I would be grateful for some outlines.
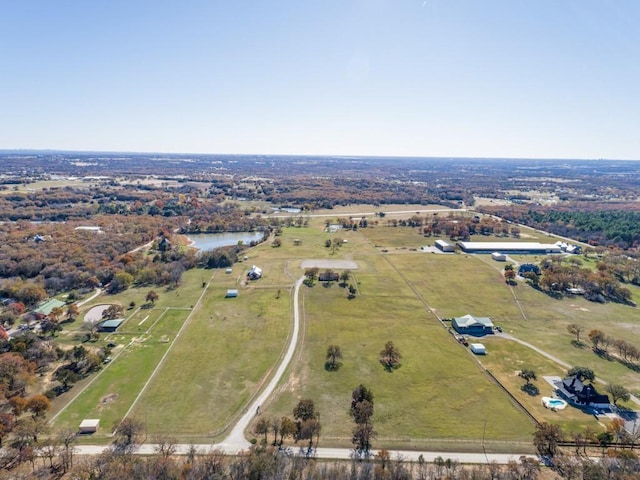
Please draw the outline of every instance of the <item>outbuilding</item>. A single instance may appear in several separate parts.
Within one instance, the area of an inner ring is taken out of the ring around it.
[[[543,244],[536,242],[473,242],[459,241],[457,244],[464,253],[489,254],[496,252],[510,254],[558,254],[562,253],[562,249],[557,244]]]
[[[225,298],[233,298],[238,297],[238,290],[236,289],[228,289],[226,292]]]
[[[447,252],[450,253],[455,251],[455,246],[444,240],[436,240],[434,244],[437,248],[443,252]]]
[[[118,328],[124,321],[125,320],[121,318],[119,319],[114,319],[106,320],[100,323],[99,327],[99,331],[104,332],[115,332]]]
[[[492,259],[495,261],[506,261],[507,257],[507,255],[503,253],[497,252],[493,252],[491,255]]]
[[[486,349],[484,345],[480,343],[473,343],[471,344],[470,345],[470,349],[474,354],[479,355],[486,355]]]
[[[95,433],[98,428],[100,420],[98,419],[83,419],[79,427],[79,433],[84,434],[88,434]]]

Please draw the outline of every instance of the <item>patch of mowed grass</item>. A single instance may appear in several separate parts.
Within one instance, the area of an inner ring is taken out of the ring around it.
[[[238,298],[224,299],[225,288],[214,287],[207,294],[164,363],[134,409],[133,416],[147,418],[147,429],[152,434],[167,434],[187,436],[215,436],[234,420],[242,409],[267,381],[286,345],[290,327],[290,289],[282,289],[278,300],[274,289],[242,289]]]
[[[427,445],[435,438],[482,439],[485,419],[493,426],[485,432],[487,439],[527,440],[534,426],[484,374],[473,360],[439,323],[427,317],[424,306],[414,297],[391,298],[374,295],[358,297],[349,302],[335,285],[329,288],[304,288],[304,300],[306,324],[304,344],[290,371],[290,376],[264,414],[270,416],[292,415],[292,409],[301,398],[311,398],[321,413],[322,436],[338,443],[348,444],[353,426],[349,413],[351,393],[360,383],[372,389],[375,399],[374,423],[379,435],[375,447],[391,447],[411,443],[416,446]],[[392,340],[403,356],[400,368],[389,374],[379,362],[379,354],[388,340]],[[340,346],[344,357],[339,371],[329,372],[324,369],[326,350],[331,343]]]
[[[384,297],[415,296],[411,289],[403,279],[393,267],[387,256],[379,255],[369,255],[363,258],[361,257],[356,257],[357,265],[364,267],[353,271],[353,277],[357,283],[358,294],[367,296],[371,295]]]
[[[493,373],[498,379],[539,421],[559,424],[566,433],[583,431],[588,426],[599,432],[603,428],[594,416],[576,408],[569,406],[563,410],[555,412],[543,406],[541,400],[542,396],[552,396],[553,388],[548,382],[544,380],[543,376],[556,376],[564,378],[566,374],[566,369],[529,348],[506,339],[485,337],[482,341],[487,348],[487,355],[478,357],[479,361]],[[534,396],[525,393],[521,387],[527,382],[518,376],[522,369],[530,369],[536,372],[537,380],[530,382],[539,388],[539,394]],[[597,386],[600,390],[604,391],[604,386]]]
[[[251,250],[248,260],[236,265],[242,269],[242,279],[253,263],[263,268],[263,276],[260,280],[248,282],[248,286],[275,286],[290,285],[305,273],[301,266],[301,262],[307,259],[324,259],[333,260],[352,259],[365,250],[373,251],[358,232],[347,230],[333,234],[324,233],[320,228],[304,227],[300,228],[290,227],[283,229],[283,234],[279,238],[282,243],[281,247],[273,248],[270,241]],[[340,238],[348,241],[337,248],[333,255],[331,249],[324,246],[325,240],[335,238]],[[295,238],[301,240],[301,244],[297,246],[292,243]]]
[[[479,316],[488,316],[510,333],[573,365],[583,365],[592,368],[607,381],[621,383],[637,392],[640,388],[640,380],[635,371],[618,362],[599,357],[590,350],[587,334],[592,329],[600,329],[614,338],[621,338],[640,345],[640,323],[634,320],[635,308],[625,305],[612,303],[602,304],[588,301],[579,296],[555,298],[533,288],[524,281],[520,281],[510,289],[504,282],[502,275],[483,256],[467,255],[431,255],[423,256],[417,255],[397,255],[387,257],[415,287],[440,317],[459,316],[468,313]],[[570,342],[575,337],[567,332],[567,326],[571,323],[576,323],[583,327],[582,339],[586,344],[581,348],[577,348]]]
[[[367,238],[373,246],[391,248],[412,247],[416,248],[427,243],[433,243],[434,240],[425,238],[421,233],[422,227],[390,227],[380,225],[378,226],[359,229],[359,232]],[[382,223],[386,220],[383,219],[379,221]]]
[[[121,420],[171,343],[160,341],[163,335],[175,335],[185,320],[188,312],[177,310],[167,310],[162,316],[148,336],[132,340],[117,356],[81,394],[77,396],[55,420],[54,425],[56,429],[68,428],[75,429],[84,418],[99,418],[105,434],[115,422]],[[74,395],[73,388],[69,393]]]
[[[476,316],[489,316],[499,321],[519,314],[518,308],[501,274],[473,256],[465,255],[414,254],[389,256],[388,259],[417,290],[440,317],[457,317],[469,313]]]

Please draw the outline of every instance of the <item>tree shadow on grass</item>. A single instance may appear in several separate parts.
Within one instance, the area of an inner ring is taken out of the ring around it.
[[[342,363],[340,362],[336,362],[326,361],[324,365],[326,371],[332,372],[334,371],[338,371],[342,365]]]
[[[521,386],[521,390],[531,396],[535,396],[539,395],[539,388],[534,384],[529,383]]]
[[[393,372],[401,367],[400,363],[391,364],[382,360],[380,360],[380,362],[388,373],[393,373]]]

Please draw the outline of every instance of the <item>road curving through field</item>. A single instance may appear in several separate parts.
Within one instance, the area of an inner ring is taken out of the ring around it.
[[[293,309],[293,317],[294,323],[293,332],[287,349],[279,366],[267,386],[255,399],[246,410],[240,419],[233,428],[229,435],[219,444],[214,446],[226,452],[237,452],[249,448],[251,444],[245,438],[244,432],[261,407],[266,401],[276,388],[294,355],[298,343],[300,327],[299,294],[300,287],[305,279],[303,275],[295,284],[293,298],[294,302]]]

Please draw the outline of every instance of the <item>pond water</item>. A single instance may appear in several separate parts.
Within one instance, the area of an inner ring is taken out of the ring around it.
[[[212,250],[220,247],[237,245],[240,240],[243,244],[248,245],[253,241],[260,241],[263,236],[263,232],[257,231],[255,232],[235,232],[213,233],[189,234],[188,237],[192,242],[192,246],[200,250]]]

